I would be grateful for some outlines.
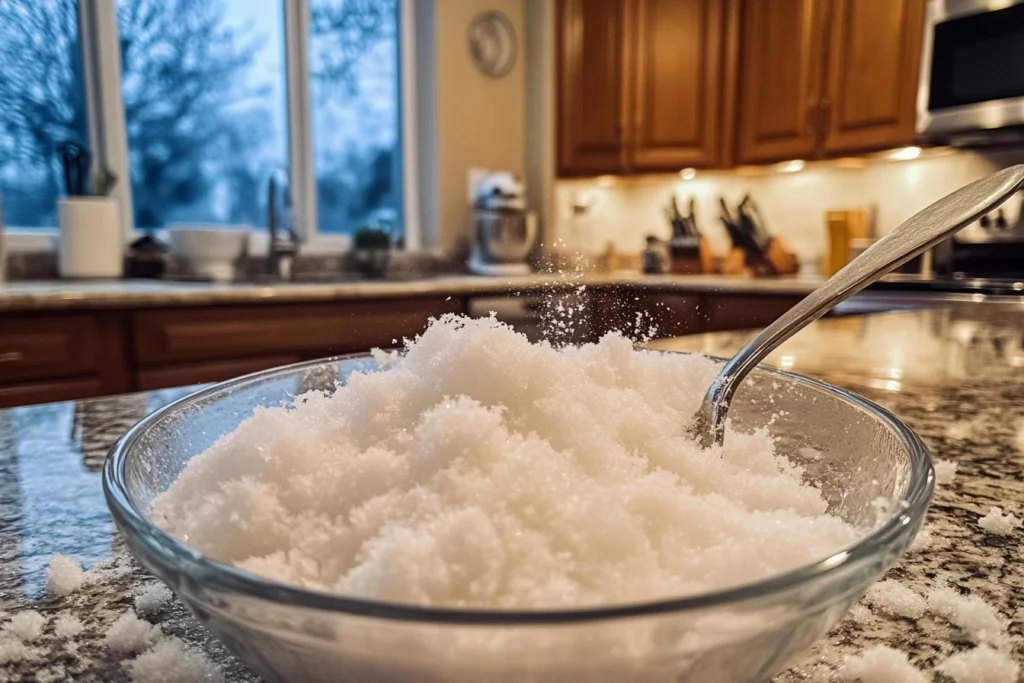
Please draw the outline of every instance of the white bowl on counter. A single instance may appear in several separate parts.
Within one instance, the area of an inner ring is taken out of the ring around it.
[[[168,230],[171,252],[186,262],[192,274],[202,278],[208,278],[216,282],[228,282],[234,280],[237,264],[248,252],[251,229],[248,225],[210,225],[181,223],[168,225]]]

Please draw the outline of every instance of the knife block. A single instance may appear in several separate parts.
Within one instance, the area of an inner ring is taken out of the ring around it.
[[[670,270],[671,274],[684,275],[708,274],[713,272],[713,256],[707,238],[700,238],[676,238],[669,242]]]
[[[765,258],[753,255],[740,248],[733,247],[722,263],[722,273],[726,275],[753,277],[768,277],[776,274],[769,261]]]
[[[766,252],[766,259],[771,266],[775,275],[792,275],[796,274],[798,266],[796,259],[792,253],[778,237],[772,237]]]
[[[764,256],[756,256],[748,253],[742,249],[733,247],[722,264],[722,273],[728,275],[740,275],[756,277],[766,277],[782,275],[794,275],[797,271],[797,265],[796,260],[778,237],[772,237]]]

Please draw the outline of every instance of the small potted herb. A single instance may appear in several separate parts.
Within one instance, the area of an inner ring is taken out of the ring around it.
[[[387,271],[392,239],[389,232],[380,228],[364,226],[354,232],[352,258],[355,267],[365,278],[383,278]]]

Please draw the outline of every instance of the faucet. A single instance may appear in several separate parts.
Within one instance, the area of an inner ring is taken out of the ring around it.
[[[291,226],[288,193],[285,193],[285,224],[280,226],[283,233],[279,234],[277,203],[277,183],[275,177],[271,176],[268,182],[268,195],[267,200],[269,243],[268,248],[267,274],[282,281],[287,281],[291,279],[294,258],[298,251],[298,240]]]

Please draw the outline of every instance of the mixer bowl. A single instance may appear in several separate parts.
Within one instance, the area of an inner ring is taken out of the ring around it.
[[[477,209],[474,215],[474,229],[476,241],[488,262],[497,264],[520,263],[526,259],[533,247],[536,239],[537,230],[535,213],[521,211]]]
[[[104,487],[114,520],[138,560],[168,584],[209,630],[267,681],[398,683],[407,681],[573,683],[623,682],[735,683],[767,681],[830,629],[862,594],[906,550],[920,526],[935,485],[928,451],[914,433],[886,410],[862,398],[810,379],[766,368],[756,370],[740,390],[731,413],[736,427],[745,431],[771,422],[779,451],[805,467],[805,478],[818,483],[832,512],[864,528],[857,542],[840,553],[786,573],[714,593],[674,597],[648,603],[553,611],[490,611],[423,607],[307,590],[257,576],[211,560],[157,527],[148,516],[152,499],[170,486],[187,462],[262,406],[289,404],[302,392],[313,389],[331,391],[352,372],[377,370],[370,356],[354,356],[298,364],[238,378],[194,393],[149,415],[120,439],[104,466]]]

